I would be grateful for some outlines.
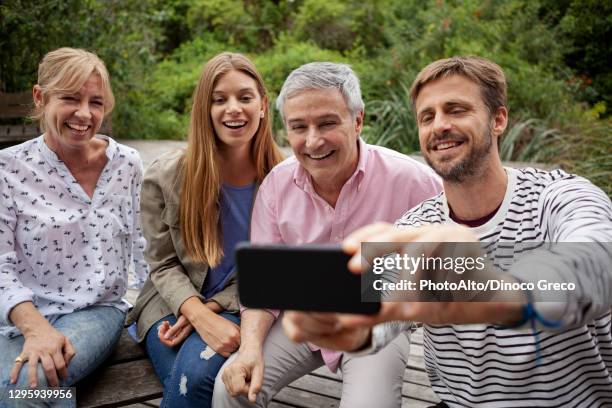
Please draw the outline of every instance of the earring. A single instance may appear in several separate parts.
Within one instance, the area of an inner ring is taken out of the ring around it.
[[[264,118],[265,114],[264,115],[264,111],[261,111],[260,114],[260,118]]]

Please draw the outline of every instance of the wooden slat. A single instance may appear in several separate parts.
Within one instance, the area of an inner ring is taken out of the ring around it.
[[[159,407],[161,403],[162,399],[163,398],[158,398],[156,399],[144,402],[143,404],[144,404],[150,407]]]
[[[0,109],[5,106],[9,106],[23,104],[31,103],[33,99],[32,92],[30,91],[23,91],[25,92],[4,93],[0,92]]]
[[[29,115],[32,109],[31,103],[26,105],[5,106],[0,109],[0,119],[12,119],[25,117]]]
[[[33,106],[31,91],[17,93],[0,93],[0,119],[12,119],[25,118],[31,113]],[[20,125],[0,125],[0,143],[7,144],[5,143],[13,144],[25,141],[38,136],[42,133],[38,128],[37,124],[28,124]],[[107,117],[103,122],[99,133],[107,135],[112,135],[112,127],[111,118]]]
[[[428,408],[436,404],[433,404],[430,402],[423,401],[415,399],[409,398],[404,397],[403,399],[402,397],[402,403],[401,407],[404,408]]]
[[[35,138],[42,134],[42,131],[34,124],[28,124],[24,125],[0,125],[0,143],[13,142],[13,144],[23,142]],[[100,129],[98,133],[110,136],[112,136],[111,124],[109,122],[105,121]]]
[[[341,376],[339,374],[331,372],[326,366],[323,366],[313,371],[312,374],[328,378],[333,379],[341,380]]]
[[[143,359],[104,367],[80,383],[77,388],[77,404],[80,408],[103,407],[112,407],[128,405],[161,397],[163,393],[163,389],[150,362]]]
[[[417,400],[425,402],[429,405],[434,405],[440,401],[438,397],[429,386],[420,385],[407,382],[404,382],[402,388],[402,397],[413,400]]]
[[[305,408],[335,408],[339,406],[339,400],[334,398],[329,397],[298,389],[289,386],[284,388],[275,396],[274,401],[289,404],[296,407]]]
[[[415,369],[421,371],[425,371],[425,366],[423,356],[423,346],[416,344],[412,344],[410,347],[410,352],[409,354],[407,367],[410,369]]]
[[[336,399],[340,398],[342,390],[342,382],[337,379],[332,379],[328,377],[320,377],[313,374],[302,377],[290,384],[290,387]],[[428,385],[423,385],[405,382],[402,388],[402,394],[403,400],[412,402],[420,405],[429,406],[439,402],[438,398],[429,387]]]
[[[306,391],[314,392],[333,398],[340,399],[342,388],[342,382],[337,379],[331,379],[328,377],[323,377],[312,375],[306,375],[296,380],[289,385],[294,388]]]
[[[0,141],[23,141],[28,140],[39,135],[40,133],[36,125],[4,125],[0,127]]]
[[[416,344],[423,345],[423,329],[424,328],[420,327],[410,334],[410,343],[412,344]]]
[[[15,118],[25,117],[29,114],[33,106],[32,96],[31,92],[22,92],[20,93],[0,93],[0,119]]]
[[[118,344],[115,350],[109,359],[112,365],[121,362],[131,361],[132,360],[146,358],[146,354],[143,348],[136,343],[129,335],[126,330],[123,330]]]
[[[404,375],[404,381],[429,387],[430,383],[427,373],[416,369],[406,368]]]
[[[272,401],[269,405],[268,403],[268,408],[294,408],[295,406],[275,401]]]

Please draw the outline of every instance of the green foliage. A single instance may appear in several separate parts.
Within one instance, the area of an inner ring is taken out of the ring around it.
[[[248,13],[242,0],[195,0],[187,12],[187,23],[192,33],[196,36],[209,32],[214,32],[218,40],[226,43],[231,47],[246,41],[248,45],[252,45],[250,40],[254,38],[256,31],[253,17]]]
[[[279,115],[275,114],[275,101],[285,79],[291,71],[306,63],[314,61],[323,61],[346,62],[344,58],[338,53],[334,51],[321,49],[312,43],[308,42],[300,42],[296,43],[288,39],[288,37],[281,36],[273,48],[264,53],[253,57],[254,62],[264,79],[270,96],[270,110],[272,117],[272,126],[278,142],[284,145],[284,128]]]
[[[525,162],[532,161],[537,162],[550,154],[554,142],[558,140],[560,135],[558,130],[547,128],[543,121],[535,119],[528,119],[523,121],[518,121],[510,126],[502,137],[499,144],[501,159],[505,161],[514,161]]]
[[[605,191],[610,197],[612,193],[612,140],[609,136],[612,132],[612,120],[608,119],[604,120],[587,119],[569,126],[545,148],[542,157],[544,161],[558,164],[569,171],[586,177]]]
[[[278,94],[285,79],[291,71],[306,63],[314,61],[322,61],[345,62],[347,61],[340,53],[330,50],[321,49],[311,42],[295,42],[284,36],[281,36],[274,47],[262,54],[253,56],[253,60],[266,82],[269,92],[274,95]]]
[[[367,112],[368,114],[363,133],[365,140],[370,143],[385,146],[398,151],[406,153],[414,153],[419,151],[419,137],[414,117],[410,107],[409,92],[408,88],[401,83],[399,92],[393,91],[390,94],[388,99],[380,100],[375,100],[369,103]]]
[[[2,34],[0,38],[0,90],[10,92],[29,90],[36,82],[38,63],[47,52],[63,46],[83,48],[96,53],[102,58],[111,74],[113,89],[117,101],[113,117],[114,134],[138,136],[137,127],[143,119],[138,108],[145,84],[147,74],[156,61],[154,46],[160,37],[160,31],[156,24],[155,1],[125,2],[118,0],[97,1],[93,0],[29,2],[17,0],[9,0],[0,5],[0,26]],[[155,117],[156,113],[150,111],[149,116]]]
[[[579,83],[578,96],[583,100],[593,103],[603,101],[610,107],[612,103],[612,76],[609,59],[612,54],[612,44],[609,39],[612,35],[612,2],[591,0],[573,0],[566,10],[559,10],[559,13],[566,11],[559,23],[560,36],[569,45],[564,54],[565,61],[569,67],[576,70],[579,76],[573,78],[575,83]]]
[[[180,139],[185,138],[187,133],[188,119],[192,102],[191,97],[204,63],[213,56],[227,49],[224,45],[204,36],[189,42],[185,43],[175,50],[171,57],[159,62],[151,71],[145,79],[147,86],[129,93],[130,99],[139,102],[132,105],[128,116],[126,112],[114,121],[115,127],[121,130],[126,129],[133,138],[154,139]]]
[[[8,0],[0,4],[0,91],[9,92],[30,89],[35,82],[38,63],[44,54],[49,50],[67,44],[67,40],[75,33],[88,27],[85,22],[86,14],[79,6],[80,2],[75,0],[40,2],[29,2],[17,0]],[[47,24],[51,20],[55,24]]]
[[[366,104],[365,139],[405,152],[418,150],[418,135],[410,110],[407,88],[421,68],[434,60],[455,55],[479,55],[497,62],[506,72],[511,125],[501,143],[504,159],[553,161],[597,180],[611,194],[610,173],[609,110],[612,103],[612,75],[608,61],[611,51],[612,3],[592,0],[277,0],[49,0],[42,2],[5,0],[0,6],[0,91],[28,90],[35,81],[38,61],[45,53],[60,46],[84,47],[101,55],[110,70],[117,102],[113,117],[113,133],[119,137],[146,138],[185,138],[193,90],[205,60],[224,50],[244,52],[254,60],[269,87],[271,105],[288,73],[303,63],[322,60],[349,63],[359,75]],[[282,125],[276,116],[273,123],[277,139],[282,141]]]
[[[337,1],[333,2],[326,0],[304,0],[294,20],[294,34],[298,40],[303,41],[311,40],[322,48],[337,50],[349,49],[352,45],[354,34],[350,25],[350,17],[346,1]]]

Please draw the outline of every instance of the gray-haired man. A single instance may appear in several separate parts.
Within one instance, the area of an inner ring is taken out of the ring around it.
[[[250,240],[259,243],[339,243],[349,234],[360,227],[376,221],[390,221],[401,215],[406,206],[411,207],[441,191],[439,181],[428,168],[397,152],[364,143],[359,137],[363,125],[364,107],[357,78],[348,65],[329,63],[311,63],[298,68],[289,75],[278,98],[277,105],[287,129],[287,135],[295,156],[276,166],[260,186],[253,211]],[[286,338],[275,311],[247,309],[242,313],[240,350],[224,366],[217,377],[213,400],[215,406],[220,408],[250,406],[250,402],[265,407],[281,388],[324,364],[333,371],[340,370],[343,380],[341,407],[400,407],[402,380],[407,359],[409,345],[406,336],[400,336],[375,356],[351,357],[306,343],[297,344]],[[402,200],[389,199],[399,193]]]

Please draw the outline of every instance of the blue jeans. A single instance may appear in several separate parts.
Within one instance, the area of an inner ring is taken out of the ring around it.
[[[109,306],[92,306],[61,316],[53,323],[53,327],[68,337],[74,347],[76,353],[68,366],[68,378],[60,381],[60,386],[69,387],[74,385],[93,371],[110,355],[119,339],[124,324],[125,314],[117,308]],[[14,359],[21,353],[25,340],[23,336],[18,336],[11,339],[0,335],[0,389],[10,386],[10,372],[14,364]],[[20,387],[28,387],[28,365],[24,363],[15,386]],[[39,361],[38,368],[38,381],[39,387],[47,387],[47,381],[42,366]],[[14,406],[5,401],[0,399],[0,407]],[[42,406],[35,402],[33,406]],[[19,406],[28,406],[27,403]]]
[[[206,408],[211,407],[215,378],[219,370],[227,359],[211,350],[194,329],[186,339],[179,345],[171,348],[161,343],[158,337],[158,328],[162,322],[167,320],[172,326],[177,320],[174,315],[168,315],[154,324],[147,334],[145,346],[154,368],[164,387],[164,394],[161,407],[199,407]],[[225,312],[218,314],[238,325],[240,320],[237,315]]]

